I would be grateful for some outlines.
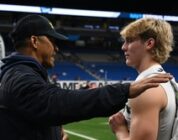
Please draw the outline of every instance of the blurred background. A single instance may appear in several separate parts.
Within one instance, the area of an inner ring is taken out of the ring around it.
[[[176,1],[170,0],[166,0],[162,1],[158,0],[106,0],[102,1],[98,0],[82,1],[72,0],[47,0],[49,1],[41,0],[15,1],[5,0],[7,1],[0,1],[0,56],[1,58],[13,52],[14,50],[13,46],[8,34],[12,29],[13,25],[15,25],[18,19],[27,14],[40,14],[45,16],[50,19],[58,32],[65,34],[69,38],[69,42],[58,42],[60,50],[57,56],[56,66],[48,71],[51,81],[62,88],[69,89],[78,89],[93,88],[116,82],[129,82],[135,79],[138,73],[133,69],[127,66],[126,67],[123,52],[121,51],[122,41],[118,32],[126,25],[130,22],[143,17],[149,17],[160,18],[168,21],[172,26],[175,39],[175,47],[170,58],[163,66],[165,70],[173,74],[178,79],[178,34],[178,9],[176,5]],[[70,139],[75,140],[110,140],[115,139],[108,126],[107,118],[99,118],[86,121],[82,121],[79,123],[75,123],[64,126],[66,132],[70,134]]]

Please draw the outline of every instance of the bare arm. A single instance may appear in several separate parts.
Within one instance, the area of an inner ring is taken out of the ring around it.
[[[139,95],[149,88],[151,88],[158,87],[160,83],[164,83],[170,80],[171,78],[172,80],[172,75],[171,75],[168,73],[164,74],[159,74],[151,77],[145,78],[141,80],[131,83],[130,89],[129,92],[129,98],[133,98]]]
[[[116,114],[115,115],[113,120],[113,117],[110,121],[110,124],[113,131],[115,133],[118,140],[156,140],[157,138],[158,129],[159,117],[159,111],[165,107],[167,102],[166,97],[162,88],[160,87],[156,88],[153,88],[146,91],[145,93],[140,96],[136,98],[131,100],[132,116],[130,130],[129,132],[126,123],[124,123],[124,120],[120,114],[120,116]],[[154,92],[154,96],[153,94]]]

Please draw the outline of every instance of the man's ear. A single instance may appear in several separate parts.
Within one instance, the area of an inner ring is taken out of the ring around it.
[[[152,49],[155,45],[155,39],[154,38],[150,38],[144,43],[146,43],[146,47],[148,51],[149,50]]]
[[[38,45],[38,40],[37,36],[33,36],[33,34],[30,38],[31,43],[34,48],[37,49]]]

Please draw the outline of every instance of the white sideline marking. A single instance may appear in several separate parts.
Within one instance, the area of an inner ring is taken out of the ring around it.
[[[89,140],[99,140],[85,135],[74,132],[68,130],[64,130],[65,132],[70,134],[73,135],[83,138]]]

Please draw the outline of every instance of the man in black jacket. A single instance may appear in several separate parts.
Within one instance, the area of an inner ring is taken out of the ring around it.
[[[11,34],[16,52],[1,60],[4,64],[1,68],[1,73],[0,78],[1,82],[0,91],[0,140],[60,140],[59,135],[59,131],[57,126],[68,123],[92,118],[95,117],[108,116],[123,108],[128,98],[132,98],[138,96],[143,91],[149,88],[158,86],[160,82],[166,82],[172,77],[168,74],[160,75],[130,84],[114,84],[99,88],[87,90],[78,90],[74,91],[62,89],[49,83],[46,69],[54,66],[54,57],[58,49],[55,44],[55,40],[61,40],[66,39],[66,37],[56,32],[49,20],[42,16],[36,15],[30,15],[20,19]]]

